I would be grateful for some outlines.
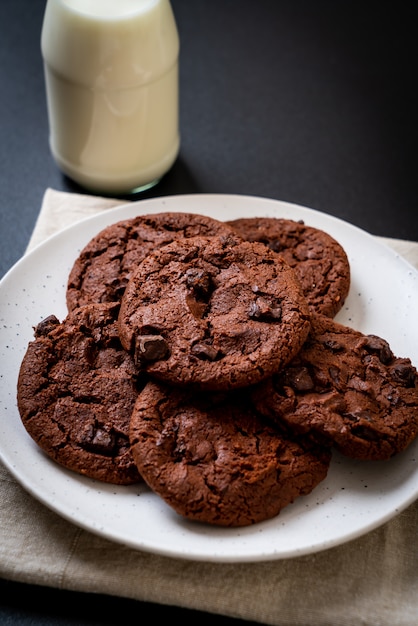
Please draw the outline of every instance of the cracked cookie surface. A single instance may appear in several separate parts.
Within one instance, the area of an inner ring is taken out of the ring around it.
[[[313,315],[310,335],[301,350],[288,366],[253,390],[252,395],[253,402],[259,411],[285,426],[297,435],[309,435],[317,441],[331,445],[348,457],[367,460],[385,460],[404,450],[418,434],[418,379],[416,370],[409,358],[395,357],[386,339],[373,335],[366,335],[323,316]]]
[[[329,234],[319,229],[308,226],[301,222],[288,219],[269,217],[253,217],[251,218],[240,218],[228,222],[243,238],[249,241],[258,241],[263,243],[271,249],[279,253],[296,272],[301,283],[304,294],[310,306],[314,312],[334,317],[342,307],[349,291],[350,285],[350,267],[347,255],[341,245]]]
[[[61,322],[53,315],[36,325],[34,341],[30,342],[20,368],[18,383],[18,406],[22,422],[32,439],[54,460],[67,468],[91,478],[117,484],[135,483],[142,480],[131,455],[129,440],[129,420],[140,386],[137,380],[136,369],[131,357],[121,346],[117,332],[118,304],[93,304],[76,309]]]
[[[141,262],[128,284],[122,298],[119,319],[119,332],[122,345],[133,354],[137,367],[156,379],[179,385],[194,385],[203,389],[229,389],[246,386],[258,382],[288,362],[296,353],[306,338],[310,327],[309,310],[294,272],[278,255],[261,244],[244,241],[234,234],[209,238],[197,237],[175,241],[157,250]]]
[[[178,514],[190,520],[221,526],[245,526],[272,518],[298,497],[310,493],[327,475],[331,455],[328,449],[305,442],[296,442],[283,435],[252,409],[245,390],[222,392],[191,392],[187,389],[171,388],[160,383],[149,382],[139,395],[132,415],[130,433],[132,452],[142,476],[152,490],[165,500]]]
[[[230,232],[230,228],[224,223],[210,217],[198,214],[175,212],[162,212],[160,213],[143,215],[120,221],[103,229],[84,247],[75,261],[69,275],[66,296],[68,310],[93,302],[116,302],[120,300],[133,269],[150,251],[167,244],[177,238],[186,238],[198,235],[208,236]]]

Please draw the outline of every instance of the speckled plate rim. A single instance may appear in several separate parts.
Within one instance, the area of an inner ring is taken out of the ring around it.
[[[32,495],[61,516],[91,532],[136,549],[177,558],[217,562],[247,562],[297,557],[333,547],[363,535],[394,517],[418,497],[418,441],[414,442],[406,451],[387,462],[355,462],[334,454],[328,476],[310,495],[302,497],[286,508],[274,519],[243,529],[223,529],[189,522],[178,517],[163,501],[144,486],[119,487],[96,482],[65,470],[48,459],[31,440],[22,426],[16,404],[16,384],[20,362],[33,335],[33,326],[52,312],[61,319],[66,315],[65,294],[67,276],[78,253],[90,239],[108,224],[140,214],[173,211],[201,213],[223,220],[254,216],[272,216],[298,220],[327,232],[340,242],[347,252],[351,266],[352,282],[349,297],[336,319],[363,332],[378,334],[388,340],[396,355],[410,357],[414,364],[418,365],[418,328],[415,319],[418,308],[418,272],[400,256],[368,233],[341,220],[315,210],[286,202],[252,196],[209,194],[194,194],[164,197],[133,202],[82,220],[48,239],[20,260],[0,282],[0,458],[19,483]]]

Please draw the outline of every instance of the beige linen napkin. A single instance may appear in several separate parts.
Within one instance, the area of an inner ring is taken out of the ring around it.
[[[0,576],[12,580],[80,591],[102,593],[201,610],[278,626],[411,626],[418,623],[418,502],[381,527],[352,542],[309,556],[270,562],[235,564],[207,563],[173,559],[134,550],[106,540],[73,525],[49,510],[24,491],[4,467],[0,465]],[[113,200],[47,190],[30,246],[34,245],[53,232],[78,219],[121,203]],[[384,240],[418,268],[418,243],[390,240]]]

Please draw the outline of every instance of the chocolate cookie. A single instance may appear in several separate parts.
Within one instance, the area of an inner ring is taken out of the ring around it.
[[[149,252],[178,238],[184,238],[200,235],[208,236],[230,232],[230,228],[224,223],[206,216],[187,213],[165,212],[153,215],[144,215],[121,221],[107,227],[97,234],[83,249],[74,263],[69,276],[66,296],[68,309],[72,310],[79,306],[93,302],[114,302],[119,301],[133,269],[142,261]]]
[[[243,241],[239,236],[233,234],[223,237],[197,237],[175,241],[151,254],[141,263],[129,282],[122,298],[119,319],[119,331],[122,345],[133,354],[138,367],[157,379],[179,385],[193,384],[203,389],[230,389],[258,382],[288,362],[296,353],[306,338],[310,327],[308,308],[293,270],[275,253],[262,244]]]
[[[271,518],[299,496],[309,494],[326,476],[330,461],[330,451],[315,445],[298,443],[282,435],[251,408],[245,391],[205,393],[170,387],[150,381],[139,395],[132,415],[130,433],[132,452],[141,475],[153,491],[163,498],[177,513],[188,519],[220,526],[245,526]]]
[[[313,316],[310,335],[299,353],[286,368],[258,386],[253,393],[253,400],[258,410],[297,434],[309,435],[317,441],[335,446],[342,454],[358,459],[381,460],[389,458],[406,448],[418,434],[418,381],[416,369],[407,358],[395,357],[385,339],[372,335],[365,335],[323,316]]]
[[[51,316],[36,326],[34,341],[30,342],[20,368],[18,383],[18,406],[23,424],[31,437],[52,459],[69,469],[92,478],[111,483],[122,484],[134,483],[142,480],[131,455],[128,430],[131,413],[139,390],[135,367],[131,357],[121,346],[117,334],[117,322],[118,306],[114,304],[93,304],[74,310],[61,324],[55,316]]]
[[[315,312],[334,317],[341,308],[348,294],[350,285],[350,267],[347,255],[341,245],[332,237],[323,231],[292,220],[269,217],[239,218],[228,222],[244,239],[251,241],[258,241],[263,243],[271,249],[279,253],[296,272],[301,282],[303,291],[308,303]]]

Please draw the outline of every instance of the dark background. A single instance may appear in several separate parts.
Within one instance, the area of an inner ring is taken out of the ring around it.
[[[417,42],[414,3],[365,1],[305,0],[171,0],[181,39],[180,75],[181,103],[181,152],[176,164],[156,188],[139,197],[188,193],[227,193],[263,196],[301,204],[343,219],[377,235],[418,240],[417,179],[417,99],[415,85],[417,74]],[[49,152],[47,120],[40,41],[45,0],[0,0],[0,277],[19,259],[26,247],[47,187],[68,191],[84,192],[60,173]],[[0,625],[134,624],[144,615],[146,604],[88,595],[82,605],[79,595],[4,582],[0,583]],[[198,613],[149,605],[153,618],[178,619],[190,625],[202,616]],[[218,626],[239,624],[233,620],[216,617]],[[58,598],[58,605],[52,609],[52,598]]]
[[[413,3],[351,2],[318,0],[172,0],[181,40],[181,149],[179,159],[165,179],[146,197],[184,193],[238,193],[270,197],[300,204],[335,215],[378,235],[418,240],[416,91],[417,49]],[[1,221],[0,276],[22,255],[31,232],[46,188],[81,191],[59,172],[49,152],[42,62],[39,43],[45,0],[0,0],[0,168],[1,174],[0,217]]]

